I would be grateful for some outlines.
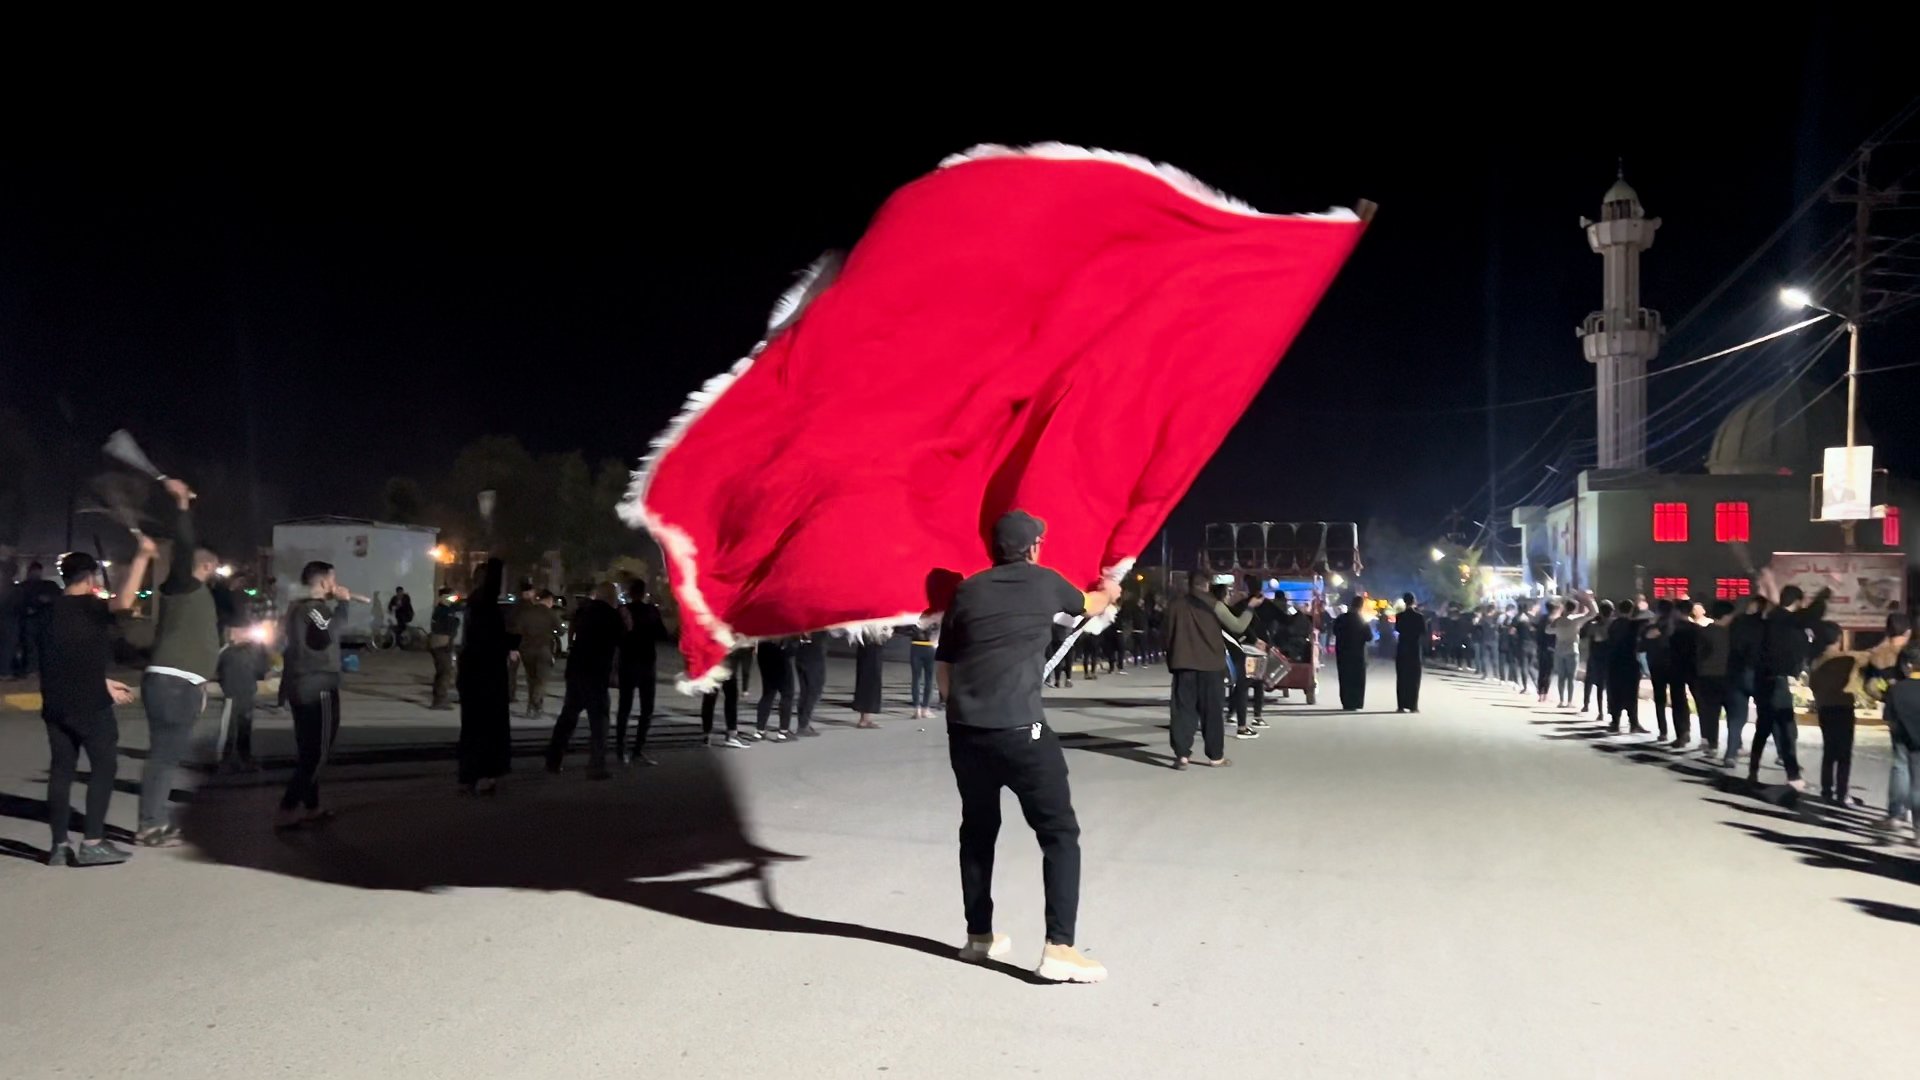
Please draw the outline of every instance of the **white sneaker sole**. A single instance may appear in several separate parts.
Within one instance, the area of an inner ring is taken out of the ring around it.
[[[1043,959],[1035,973],[1043,980],[1059,983],[1094,984],[1102,981],[1108,976],[1105,967],[1087,968],[1050,959]]]

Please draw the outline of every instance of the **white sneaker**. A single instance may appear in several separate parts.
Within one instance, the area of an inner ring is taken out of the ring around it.
[[[769,741],[778,742],[782,742],[787,741],[788,737],[787,733],[778,730],[774,730],[766,733],[764,737]]]
[[[737,734],[728,734],[719,741],[718,745],[723,748],[747,748],[749,744],[741,740]]]
[[[1053,982],[1096,983],[1106,979],[1108,972],[1102,963],[1084,956],[1071,946],[1050,944],[1046,946],[1036,973],[1042,979]]]
[[[1011,953],[1011,938],[1006,935],[993,933],[984,935],[968,935],[968,939],[958,952],[958,958],[964,962],[977,963],[1002,958]]]

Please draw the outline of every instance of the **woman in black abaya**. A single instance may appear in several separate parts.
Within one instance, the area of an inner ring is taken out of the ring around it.
[[[458,679],[461,721],[458,755],[460,789],[465,793],[491,794],[499,778],[511,770],[510,689],[510,663],[518,644],[518,636],[508,633],[500,603],[503,568],[502,560],[490,559],[486,564],[479,584],[468,600],[464,642],[460,653]]]
[[[883,706],[883,644],[886,634],[878,634],[859,642],[856,648],[855,669],[856,678],[853,708],[860,715],[855,727],[864,729],[879,728],[877,717]]]

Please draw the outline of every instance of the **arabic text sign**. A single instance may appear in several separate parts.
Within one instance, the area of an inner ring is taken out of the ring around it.
[[[1906,611],[1906,567],[1903,553],[1776,553],[1769,565],[1780,586],[1797,585],[1811,598],[1823,589],[1832,589],[1826,617],[1844,628],[1858,630],[1884,630],[1886,615],[1895,610]]]
[[[1869,446],[1829,447],[1824,450],[1824,468],[1822,476],[1821,519],[1832,521],[1864,520],[1872,517],[1873,448]]]

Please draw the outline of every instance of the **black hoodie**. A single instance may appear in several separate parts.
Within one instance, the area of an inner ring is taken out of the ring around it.
[[[1795,611],[1780,607],[1772,608],[1764,618],[1764,633],[1756,668],[1756,677],[1777,679],[1795,677],[1804,673],[1811,654],[1813,632],[1824,617],[1828,594],[1824,591],[1805,608]]]

